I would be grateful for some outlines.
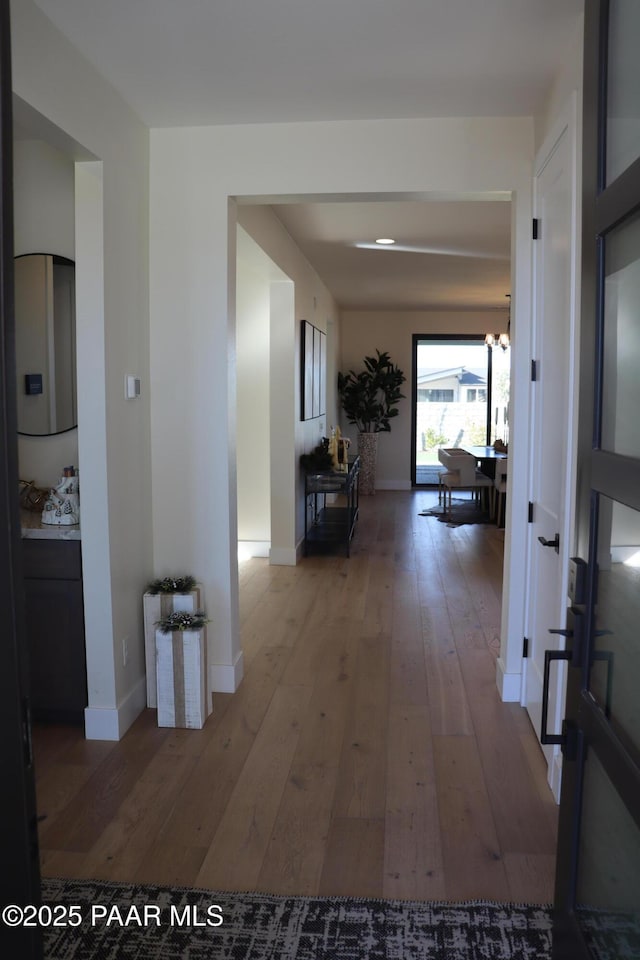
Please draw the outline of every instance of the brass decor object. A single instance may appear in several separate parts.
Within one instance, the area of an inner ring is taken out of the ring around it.
[[[19,500],[21,508],[31,512],[42,512],[43,507],[48,495],[48,490],[44,490],[37,487],[33,481],[19,480]]]

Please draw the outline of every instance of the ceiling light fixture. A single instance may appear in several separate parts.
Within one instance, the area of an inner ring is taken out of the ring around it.
[[[395,240],[390,238],[378,238],[375,242],[380,245],[391,245],[395,243]]]
[[[507,324],[506,333],[495,334],[493,333],[487,333],[485,337],[485,342],[488,348],[495,346],[499,346],[505,351],[510,345],[510,317],[511,297],[510,293],[505,295],[509,302],[507,318]]]

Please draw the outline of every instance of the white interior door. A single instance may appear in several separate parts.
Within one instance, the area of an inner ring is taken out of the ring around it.
[[[544,653],[546,649],[564,647],[564,639],[548,630],[565,626],[567,588],[570,439],[570,413],[571,379],[570,346],[572,291],[572,155],[570,130],[565,127],[538,175],[536,183],[536,210],[538,225],[534,264],[535,302],[533,354],[535,358],[535,378],[532,382],[532,407],[534,419],[531,446],[531,483],[532,521],[529,527],[527,621],[528,656],[525,667],[524,700],[536,732],[540,738]],[[562,716],[565,679],[562,666],[554,663],[549,694],[548,730],[558,731]],[[558,797],[560,781],[559,747],[544,746],[549,770],[549,781]]]

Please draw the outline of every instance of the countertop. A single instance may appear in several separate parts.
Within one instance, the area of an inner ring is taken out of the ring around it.
[[[81,532],[79,524],[71,525],[61,525],[43,524],[41,521],[41,513],[21,510],[21,525],[22,537],[26,539],[74,540],[81,540]]]

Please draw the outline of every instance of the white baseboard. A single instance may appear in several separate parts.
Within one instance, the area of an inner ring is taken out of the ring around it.
[[[269,552],[269,563],[272,565],[280,565],[295,566],[297,562],[297,556],[298,552],[296,548],[274,548],[272,547]]]
[[[522,675],[520,672],[516,673],[506,673],[502,659],[498,657],[496,669],[496,682],[501,698],[503,702],[521,702]]]
[[[548,781],[556,802],[556,803],[560,804],[560,798],[562,775],[562,754],[559,752],[553,759],[553,760],[548,771]]]
[[[624,563],[632,557],[634,557],[640,551],[640,547],[636,546],[611,546],[610,551],[611,563]]]
[[[120,739],[119,729],[118,712],[116,708],[97,708],[87,707],[85,710],[85,737],[89,740],[107,740],[116,741]]]
[[[86,707],[85,712],[85,737],[89,740],[119,741],[146,706],[146,677],[142,677],[117,708],[106,708]],[[244,672],[242,651],[237,656],[234,663],[230,665],[220,664],[212,664],[210,670],[210,679],[213,692],[234,693],[242,680]]]
[[[244,674],[243,654],[240,650],[233,664],[210,664],[209,675],[211,686],[213,693],[235,693],[239,686]]]
[[[269,557],[271,546],[271,541],[260,541],[238,540],[238,553],[239,559],[244,559],[252,557]]]
[[[117,708],[104,708],[86,707],[85,712],[85,737],[89,740],[104,740],[119,741],[146,706],[146,677],[141,677]]]
[[[376,490],[393,491],[410,491],[412,488],[412,483],[408,480],[376,480]]]

